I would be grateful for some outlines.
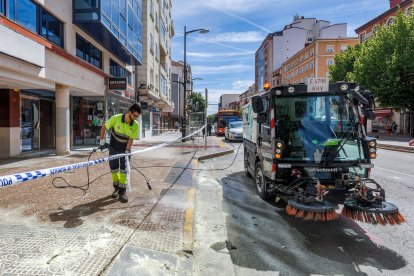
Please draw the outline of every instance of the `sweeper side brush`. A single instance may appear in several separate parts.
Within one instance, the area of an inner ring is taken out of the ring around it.
[[[305,220],[322,221],[330,221],[334,220],[338,218],[338,216],[333,205],[326,201],[314,201],[307,203],[298,202],[298,201],[294,199],[290,199],[287,206],[286,206],[285,210],[288,214],[297,218],[301,218]]]
[[[394,225],[404,223],[405,221],[404,217],[401,214],[398,209],[394,204],[387,202],[383,202],[379,205],[375,204],[376,205],[365,206],[358,204],[355,199],[349,199],[344,202],[344,207],[342,211],[342,215],[354,220],[367,223],[375,224],[388,225],[386,224]]]

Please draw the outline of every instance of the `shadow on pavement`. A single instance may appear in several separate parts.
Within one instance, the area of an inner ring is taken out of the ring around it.
[[[228,240],[236,247],[230,253],[234,264],[242,267],[265,271],[277,271],[283,274],[297,275],[302,274],[333,274],[366,275],[366,272],[361,271],[359,266],[369,267],[377,273],[382,270],[397,270],[406,266],[406,260],[394,251],[373,242],[371,237],[356,223],[341,216],[337,221],[325,223],[312,222],[296,219],[286,214],[283,208],[276,204],[264,201],[257,195],[252,179],[245,176],[243,172],[237,172],[222,179],[223,197],[223,211],[228,214],[226,218]]]
[[[101,208],[114,203],[118,201],[118,199],[115,199],[110,196],[106,196],[106,197],[98,199],[94,201],[79,205],[75,206],[70,209],[58,211],[49,215],[51,221],[53,222],[62,221],[66,221],[64,225],[65,228],[72,228],[77,227],[83,224],[83,220],[80,218],[83,217],[88,216],[102,210]]]

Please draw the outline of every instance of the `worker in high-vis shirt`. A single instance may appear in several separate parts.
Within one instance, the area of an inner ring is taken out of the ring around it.
[[[106,130],[110,131],[109,155],[113,155],[126,153],[130,153],[133,140],[138,138],[139,128],[139,124],[135,119],[141,115],[141,107],[137,104],[135,104],[130,107],[128,112],[124,114],[118,114],[113,116],[102,126],[100,136],[100,148],[101,150],[108,147],[105,140],[105,136]],[[111,197],[118,198],[123,203],[129,202],[126,193],[127,184],[126,169],[126,161],[125,157],[109,160],[109,164],[111,171],[114,190]]]

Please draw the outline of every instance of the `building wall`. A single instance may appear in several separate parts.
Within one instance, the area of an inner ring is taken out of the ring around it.
[[[405,1],[392,1],[396,3],[390,3],[390,9],[369,21],[355,30],[359,38],[359,42],[362,43],[371,37],[374,33],[376,28],[380,26],[385,26],[390,24],[392,18],[396,16],[399,7],[404,14],[412,14],[413,10],[413,0],[407,0]],[[401,2],[398,7],[394,5],[399,2]]]
[[[62,0],[37,0],[36,3],[63,23],[64,45],[60,47],[0,14],[0,36],[3,40],[0,44],[0,89],[8,89],[19,95],[22,89],[41,90],[55,93],[56,106],[65,111],[64,122],[70,122],[69,103],[69,96],[99,96],[104,97],[107,89],[105,81],[110,73],[110,58],[132,73],[135,67],[124,63],[85,32],[72,22],[72,1]],[[95,47],[102,51],[102,68],[98,68],[76,56],[76,34],[80,35]],[[16,126],[2,127],[0,137],[2,141],[14,141],[2,149],[1,158],[20,154],[20,118]],[[65,123],[63,129],[59,128],[55,136],[63,139],[64,149],[57,152],[68,152],[71,123]],[[134,90],[134,79],[132,75],[132,85],[128,86],[130,90]],[[20,117],[20,106],[16,105],[16,110]],[[1,94],[7,93],[2,90]]]
[[[222,94],[220,98],[221,110],[225,110],[230,108],[229,104],[234,102],[238,102],[239,100],[240,95],[238,94]]]
[[[140,91],[143,96],[142,100],[149,102],[152,106],[161,108],[164,107],[172,107],[173,103],[171,99],[171,49],[172,37],[174,36],[173,23],[171,15],[171,1],[167,0],[143,0],[143,64],[138,69],[138,83],[142,84],[143,90]],[[163,24],[166,30],[165,39],[161,36]],[[162,91],[163,83],[166,87],[165,95]],[[165,82],[162,81],[164,78]],[[164,11],[165,6],[165,15]]]
[[[339,53],[347,47],[353,47],[358,43],[358,39],[354,38],[347,38],[345,39],[339,39],[317,40],[300,51],[286,62],[282,64],[281,70],[282,80],[282,84],[291,84],[303,82],[306,82],[307,78],[318,77],[329,77],[329,69],[328,60],[334,62],[335,55]],[[329,52],[331,48],[333,52]]]

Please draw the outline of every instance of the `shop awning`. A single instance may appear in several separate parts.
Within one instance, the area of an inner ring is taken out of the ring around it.
[[[392,116],[393,112],[392,109],[376,109],[378,110],[374,110],[375,115],[377,118],[382,117],[387,117]]]

